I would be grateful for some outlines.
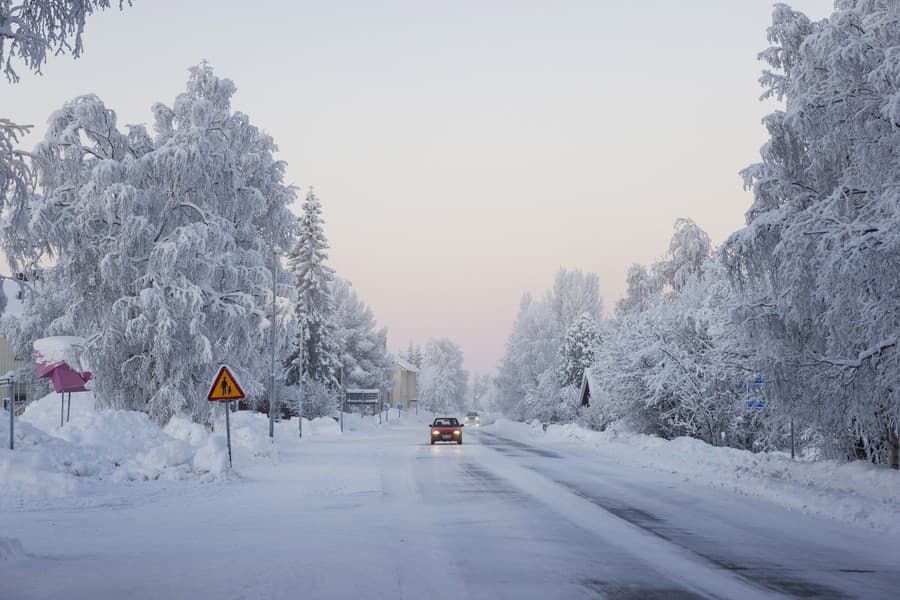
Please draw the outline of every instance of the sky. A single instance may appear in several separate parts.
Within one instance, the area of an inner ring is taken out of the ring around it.
[[[132,8],[107,11],[88,20],[82,58],[52,57],[39,78],[23,72],[20,84],[0,83],[0,116],[36,126],[23,145],[30,148],[42,137],[48,115],[74,96],[93,92],[118,114],[120,125],[152,122],[150,107],[158,100],[169,104],[184,89],[188,67],[204,59],[239,88],[232,105],[275,138],[287,167],[287,181],[302,188],[313,185],[323,204],[332,267],[351,282],[388,332],[391,351],[445,336],[462,346],[469,371],[492,372],[498,363],[523,292],[543,296],[561,266],[598,273],[607,315],[625,291],[625,270],[633,263],[647,264],[664,256],[676,217],[691,217],[719,244],[741,225],[751,194],[743,190],[739,171],[757,159],[766,134],[759,120],[777,106],[760,100],[758,52],[764,49],[773,4],[767,0],[646,0],[642,2],[583,0],[332,1],[135,0]],[[789,3],[816,19],[829,15],[833,0],[802,0]]]

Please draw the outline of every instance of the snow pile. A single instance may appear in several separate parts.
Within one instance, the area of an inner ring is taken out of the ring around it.
[[[500,434],[560,446],[574,446],[593,449],[620,463],[677,474],[685,480],[728,489],[744,495],[759,497],[789,508],[863,526],[900,533],[900,472],[860,461],[846,463],[834,461],[792,461],[786,453],[757,453],[725,447],[713,447],[697,439],[684,437],[671,440],[611,428],[602,432],[590,430],[576,424],[550,425],[545,432],[538,421],[527,424],[500,419],[489,430]]]
[[[49,365],[61,362],[65,363],[74,370],[80,372],[90,371],[90,366],[81,362],[82,354],[87,342],[85,338],[74,336],[55,336],[38,339],[34,342],[33,347],[39,361]]]
[[[60,402],[58,394],[51,394],[29,405],[15,424],[15,451],[8,450],[8,427],[0,427],[0,486],[3,490],[1,503],[20,503],[29,499],[61,498],[88,494],[90,486],[100,481],[121,482],[196,480],[207,482],[229,476],[223,411],[216,420],[212,431],[183,417],[175,417],[162,429],[143,413],[118,410],[100,411],[95,408],[92,392],[72,393],[71,419],[60,428]],[[265,414],[239,412],[231,414],[231,437],[235,462],[247,464],[252,461],[278,461],[277,447],[269,439]],[[314,421],[307,426],[314,435],[327,430],[325,425]],[[4,426],[9,416],[5,411],[0,417]]]
[[[304,419],[303,430],[305,436],[308,432],[314,435],[329,435],[331,436],[340,434],[340,426],[338,421],[331,417],[320,417],[310,420]]]

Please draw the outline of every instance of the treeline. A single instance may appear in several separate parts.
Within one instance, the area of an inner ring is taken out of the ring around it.
[[[595,390],[589,410],[578,411],[571,378],[557,367],[554,378],[552,355],[564,356],[562,322],[545,303],[523,302],[497,379],[506,412],[517,418],[582,419],[598,428],[625,421],[638,430],[665,436],[689,435],[713,443],[757,450],[787,449],[792,416],[806,452],[819,456],[863,459],[898,467],[900,409],[898,337],[900,330],[900,188],[896,156],[900,156],[900,55],[894,50],[900,35],[900,14],[890,0],[838,0],[833,16],[817,23],[784,5],[776,6],[768,36],[772,45],[760,54],[769,67],[761,79],[766,96],[782,100],[784,107],[763,120],[770,135],[758,162],[742,173],[754,196],[745,225],[716,250],[692,220],[679,221],[666,259],[648,267],[633,266],[628,273],[628,293],[617,306],[615,316],[592,331],[582,323],[580,337],[595,340],[580,351],[580,364],[588,365]]]
[[[119,127],[115,112],[94,95],[78,96],[51,115],[44,140],[25,158],[17,156],[21,185],[8,187],[0,238],[13,271],[25,273],[34,284],[21,318],[5,317],[1,328],[20,356],[31,356],[34,339],[56,334],[87,337],[86,358],[94,375],[93,388],[100,406],[144,411],[160,423],[181,412],[202,423],[211,417],[205,391],[218,363],[230,364],[253,401],[267,400],[272,384],[272,329],[276,331],[275,383],[279,398],[295,405],[302,391],[306,416],[320,416],[336,409],[337,386],[389,388],[394,366],[386,351],[386,330],[377,330],[371,310],[362,303],[348,282],[337,279],[328,265],[320,199],[309,190],[298,219],[290,210],[297,191],[284,182],[285,164],[275,158],[275,140],[252,124],[248,116],[230,108],[236,86],[204,63],[191,69],[186,89],[171,105],[153,104],[153,133],[140,126]],[[273,260],[280,263],[273,282]]]

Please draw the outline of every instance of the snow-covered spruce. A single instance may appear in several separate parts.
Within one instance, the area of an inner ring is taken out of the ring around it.
[[[303,415],[313,417],[330,414],[336,407],[342,352],[334,319],[334,301],[331,287],[334,280],[334,271],[326,264],[328,244],[324,231],[321,204],[314,192],[310,189],[303,204],[303,212],[299,220],[299,233],[287,257],[289,271],[293,274],[296,287],[293,294],[299,331],[292,343],[285,365],[285,385],[303,388]]]

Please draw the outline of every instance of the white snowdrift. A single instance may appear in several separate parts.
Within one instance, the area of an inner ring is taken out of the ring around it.
[[[142,412],[113,410],[102,411],[95,409],[92,392],[72,394],[71,420],[60,427],[60,400],[58,394],[51,394],[29,405],[15,424],[15,451],[8,450],[8,412],[0,414],[0,506],[30,504],[39,499],[64,498],[90,494],[90,487],[101,482],[124,482],[195,480],[206,482],[229,477],[224,417],[222,411],[212,431],[183,417],[175,417],[162,429]],[[268,439],[268,426],[265,414],[238,412],[231,415],[231,437],[235,466],[256,461],[278,461],[277,446]],[[329,435],[338,430],[334,419],[317,419],[304,422],[304,435]],[[291,423],[279,423],[279,429],[289,427]]]
[[[789,455],[781,453],[756,453],[730,448],[714,447],[694,438],[679,438],[669,441],[656,437],[614,429],[598,432],[574,424],[550,425],[545,433],[540,423],[526,424],[501,419],[488,429],[501,435],[563,447],[572,446],[590,449],[624,464],[678,474],[686,480],[728,489],[744,495],[759,497],[789,508],[879,530],[900,534],[900,472],[858,461],[848,463],[833,461],[792,461]]]

